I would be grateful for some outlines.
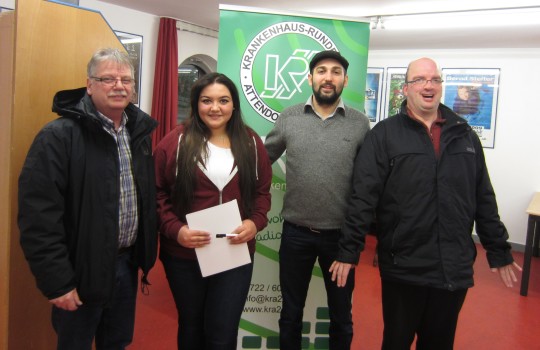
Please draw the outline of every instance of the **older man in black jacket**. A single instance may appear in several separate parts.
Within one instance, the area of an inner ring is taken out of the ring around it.
[[[499,273],[506,286],[511,287],[516,280],[513,267],[522,270],[513,260],[506,230],[499,217],[495,196],[486,167],[482,146],[477,136],[465,120],[441,103],[442,81],[440,70],[434,60],[422,58],[410,63],[407,71],[404,92],[407,98],[402,104],[400,113],[378,123],[368,134],[355,163],[353,191],[340,245],[345,249],[355,242],[356,249],[361,250],[375,211],[377,219],[378,255],[382,286],[383,317],[384,321],[383,349],[409,349],[416,334],[417,349],[452,350],[458,317],[468,289],[473,286],[473,264],[476,257],[476,248],[471,236],[474,222],[492,270]]]
[[[94,338],[97,349],[123,349],[131,342],[133,334],[138,272],[139,266],[143,272],[142,283],[147,283],[146,277],[156,258],[157,249],[155,185],[150,135],[158,123],[130,102],[134,91],[133,68],[126,53],[115,49],[103,49],[95,53],[88,65],[87,87],[78,89],[58,92],[54,98],[53,109],[61,117],[46,125],[37,135],[29,151],[19,179],[19,208],[18,221],[21,235],[20,241],[39,288],[53,306],[52,323],[58,337],[58,349],[91,349]]]

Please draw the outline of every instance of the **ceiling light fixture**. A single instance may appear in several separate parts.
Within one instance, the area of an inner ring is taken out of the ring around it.
[[[375,16],[377,17],[372,17],[370,21],[371,23],[371,28],[372,30],[381,29],[385,29],[384,22],[382,16]]]
[[[537,25],[540,17],[540,7],[536,7],[497,9],[462,11],[431,13],[405,14],[393,15],[380,15],[368,17],[371,23],[371,29],[406,30],[418,30],[462,28],[496,27],[505,26],[514,26]]]

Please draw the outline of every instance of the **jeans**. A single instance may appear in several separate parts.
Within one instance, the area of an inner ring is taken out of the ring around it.
[[[354,287],[354,270],[350,270],[345,287],[337,287],[336,282],[331,282],[331,275],[328,271],[338,252],[339,230],[322,231],[319,233],[285,222],[283,226],[283,231],[279,253],[280,261],[280,279],[283,302],[279,323],[280,333],[280,350],[297,350],[301,348],[301,336],[303,312],[314,265],[317,258],[322,271],[327,295],[327,301],[330,315],[329,346],[331,350],[344,349],[350,349],[353,334],[352,313],[352,294]]]
[[[116,276],[114,292],[111,301],[105,305],[88,305],[84,304],[74,311],[68,311],[53,306],[52,313],[52,324],[58,338],[57,350],[91,350],[94,337],[97,350],[119,350],[124,349],[132,342],[134,326],[138,276],[137,268],[131,257],[131,253],[127,252],[118,256],[116,264]]]
[[[452,350],[459,313],[466,297],[467,289],[452,291],[423,286],[416,286],[398,282],[382,280],[382,297],[384,328],[382,350],[409,350],[416,334],[417,338],[416,350]]]
[[[252,263],[203,278],[197,261],[173,257],[162,251],[160,255],[178,312],[178,326],[177,343],[178,349],[187,350],[236,350],[239,324],[241,316],[249,290],[253,268]]]

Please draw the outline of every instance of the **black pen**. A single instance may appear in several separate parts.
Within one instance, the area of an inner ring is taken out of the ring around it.
[[[230,234],[216,234],[216,238],[234,237],[238,235],[239,234],[232,233],[228,233]]]

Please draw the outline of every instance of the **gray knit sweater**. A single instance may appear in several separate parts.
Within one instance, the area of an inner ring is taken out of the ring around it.
[[[287,184],[282,213],[284,219],[295,224],[321,229],[337,229],[341,228],[350,194],[354,160],[370,127],[368,118],[358,111],[341,104],[333,116],[323,120],[313,110],[310,104],[301,103],[285,109],[277,120],[273,129],[266,137],[265,145],[271,162],[276,161],[286,150],[286,180]]]

